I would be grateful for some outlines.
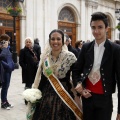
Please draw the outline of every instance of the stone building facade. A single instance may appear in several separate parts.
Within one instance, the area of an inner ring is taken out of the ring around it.
[[[16,18],[16,40],[17,50],[19,53],[19,49],[24,47],[24,41],[26,37],[37,38],[39,38],[41,47],[43,51],[45,45],[48,40],[48,36],[51,30],[56,29],[58,28],[63,30],[64,32],[65,33],[69,35],[72,40],[72,44],[74,47],[74,43],[78,40],[84,40],[82,41],[91,40],[91,41],[94,39],[91,33],[90,22],[91,14],[94,12],[99,11],[103,12],[108,16],[109,20],[109,30],[107,34],[108,38],[112,41],[118,39],[118,33],[119,31],[114,27],[120,22],[116,19],[115,14],[115,8],[120,9],[120,0],[24,0],[24,2],[19,2],[17,3],[20,8],[21,6],[22,12],[20,16]],[[7,16],[12,20],[11,16],[9,16],[9,14],[5,12],[2,7],[4,7],[1,3],[0,6],[0,10],[1,8],[0,14],[0,23],[2,18],[1,16]],[[0,33],[6,32],[3,29],[4,25],[0,25]],[[2,4],[2,0],[0,0],[1,2]],[[11,0],[7,0],[5,1],[9,1]]]

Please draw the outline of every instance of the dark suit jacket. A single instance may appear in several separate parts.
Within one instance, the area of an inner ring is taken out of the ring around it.
[[[78,59],[81,49],[80,48],[75,48],[78,54],[78,58],[77,56]]]
[[[104,45],[105,49],[102,60],[100,68],[101,77],[102,79],[102,83],[104,90],[105,95],[110,95],[115,92],[116,82],[118,83],[118,102],[119,100],[118,109],[119,114],[120,112],[120,46],[108,40],[106,40]],[[88,76],[93,66],[94,60],[94,47],[95,41],[91,41],[93,42],[83,44],[81,51],[79,55],[79,57],[76,63],[75,67],[73,71],[73,83],[75,87],[80,80],[83,84],[83,86],[87,85],[85,83],[86,79]],[[81,76],[82,72],[84,74]]]

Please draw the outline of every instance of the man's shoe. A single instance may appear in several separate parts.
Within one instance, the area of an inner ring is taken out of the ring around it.
[[[13,108],[14,106],[8,102],[6,102],[6,103],[8,107]]]
[[[1,108],[8,110],[10,110],[10,108],[7,104],[6,101],[5,103],[1,103]]]

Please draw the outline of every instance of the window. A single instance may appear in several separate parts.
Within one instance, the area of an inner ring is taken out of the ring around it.
[[[13,27],[13,20],[8,20],[0,18],[0,22],[2,26],[7,27]],[[0,6],[1,8],[5,8],[6,10],[6,7],[10,6],[12,3],[10,0],[0,0]]]
[[[0,19],[0,23],[2,23],[2,26],[9,27],[13,27],[13,20],[8,20]]]
[[[67,7],[66,7],[62,9],[59,15],[58,19],[62,21],[64,21],[75,22],[75,20],[73,12]]]
[[[4,8],[5,8],[11,5],[13,3],[8,0],[0,0],[0,6]]]

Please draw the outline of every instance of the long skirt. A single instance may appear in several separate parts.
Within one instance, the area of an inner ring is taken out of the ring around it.
[[[51,83],[47,84],[42,92],[42,98],[41,98],[39,103],[37,103],[36,109],[32,120],[76,120],[76,118],[74,114],[68,107],[61,99],[56,93],[50,84]]]

